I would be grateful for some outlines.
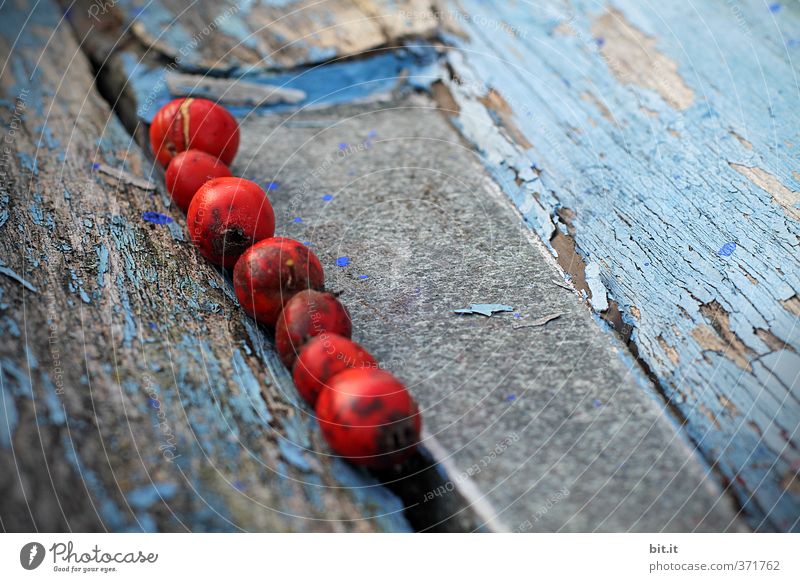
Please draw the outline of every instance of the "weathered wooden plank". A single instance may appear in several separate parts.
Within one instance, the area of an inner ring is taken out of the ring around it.
[[[584,316],[571,312],[581,323],[582,333],[589,334],[584,340],[603,362],[611,358],[603,385],[594,390],[594,401],[613,401],[612,406],[603,408],[604,420],[614,419],[609,426],[621,427],[613,444],[601,447],[607,455],[612,450],[628,451],[627,446],[641,442],[632,455],[642,454],[646,460],[627,462],[619,466],[607,465],[610,475],[592,465],[592,456],[569,454],[575,442],[585,440],[587,448],[608,438],[595,422],[584,423],[588,416],[580,409],[586,402],[586,391],[579,391],[576,400],[569,399],[558,406],[535,413],[543,417],[537,424],[556,436],[532,456],[522,447],[517,447],[515,453],[508,454],[489,471],[485,471],[478,481],[481,487],[491,491],[489,498],[500,508],[493,510],[509,529],[519,528],[525,520],[516,523],[513,517],[521,512],[527,519],[538,514],[541,507],[548,504],[550,496],[568,482],[572,487],[572,498],[536,525],[536,529],[626,529],[632,527],[647,529],[691,529],[697,527],[705,529],[723,529],[737,526],[723,498],[715,505],[716,496],[713,486],[708,487],[693,461],[682,452],[680,440],[665,435],[659,421],[648,406],[643,406],[635,384],[630,379],[620,380],[624,375],[606,338],[592,330]],[[309,130],[317,141],[316,134],[340,125],[331,112],[288,117],[283,128],[271,129],[273,121],[254,119],[252,108],[234,108],[234,112],[244,119],[244,141],[252,134],[252,162],[237,166],[235,170],[246,176],[264,181],[286,180],[275,202],[286,211],[285,222],[291,221],[300,204],[316,205],[314,192],[309,190],[321,174],[326,174],[333,168],[343,169],[335,157],[327,156],[321,151],[292,154],[297,134],[283,134],[282,129]],[[344,94],[344,101],[379,96],[384,99],[392,94],[388,89],[406,86],[429,87],[434,80],[444,78],[441,71],[431,70],[429,56],[418,62],[401,53],[314,68],[299,74],[259,74],[248,77],[248,81],[307,91],[307,98],[304,102],[259,108],[257,113],[268,113],[288,109],[302,109],[335,103]],[[110,71],[114,76],[111,98],[124,92],[126,87],[134,88],[128,98],[128,108],[133,108],[141,118],[147,120],[155,110],[155,105],[165,102],[170,96],[164,79],[172,71],[181,70],[181,66],[163,65],[144,59],[138,50],[125,47],[117,53],[125,75]],[[456,424],[461,430],[451,430],[448,437],[443,439],[448,449],[457,451],[454,470],[459,476],[473,464],[477,453],[489,451],[507,434],[482,431],[484,420],[478,410],[474,421]],[[419,341],[430,340],[431,345],[446,343],[403,325],[393,329],[393,337],[408,338],[405,342],[393,342],[387,352],[385,321],[380,316],[366,332],[373,341],[370,347],[391,362],[393,350],[416,345],[409,333],[419,334]],[[435,385],[425,390],[419,397],[424,401],[432,397],[439,404],[440,410],[434,414],[434,426],[450,426],[452,418],[461,417],[458,401],[445,405],[445,399],[439,402]],[[536,375],[541,362],[532,356],[526,366],[517,366],[508,372],[513,385],[524,383],[525,375]],[[557,384],[557,376],[564,370],[550,362],[547,367],[547,383],[537,387],[547,393]],[[419,270],[413,262],[404,261],[391,278],[397,284]],[[395,114],[390,122],[399,127],[419,127],[411,118],[418,113]],[[459,13],[441,11],[447,29],[455,30],[465,17]],[[421,231],[441,229],[431,217],[422,221],[415,214],[412,221]],[[521,403],[508,418],[527,419],[531,411],[528,402]],[[419,150],[417,164],[434,159],[438,165],[444,165],[440,157],[428,150]],[[641,483],[652,481],[659,483],[680,483],[688,487],[648,488]],[[339,150],[344,159],[351,158],[349,151],[361,152],[361,143],[349,142],[345,150]],[[337,220],[358,216],[359,203],[352,203]],[[452,376],[457,379],[462,374],[474,379],[477,371],[467,365]],[[357,189],[359,194],[367,204],[376,191],[372,186],[365,190]],[[569,468],[558,474],[546,470],[555,460]],[[452,285],[472,289],[476,283],[453,278]],[[582,373],[591,373],[596,381],[596,373],[591,365],[574,379],[569,371],[572,382],[580,384]],[[412,378],[427,368],[409,367],[403,373]],[[564,352],[562,365],[569,365],[575,359],[574,352]],[[274,166],[284,164],[283,155],[292,161],[285,164],[294,171],[272,170]],[[597,273],[588,283],[594,289],[603,288]],[[446,96],[440,84],[433,84],[434,93],[442,100]],[[493,28],[513,33],[509,26],[494,20]],[[547,305],[562,305],[563,297],[556,299],[547,294]],[[89,50],[96,62],[103,62],[96,45]],[[368,262],[372,253],[363,247],[359,260]],[[502,152],[512,160],[518,158],[512,146]],[[430,273],[431,265],[424,271],[441,284],[441,274]],[[507,350],[520,349],[516,339],[506,337],[511,343]],[[608,499],[626,499],[627,503],[607,505]],[[620,397],[615,389],[621,383],[627,386]],[[533,261],[529,249],[520,261]],[[662,459],[651,469],[648,463],[655,457]],[[423,502],[414,509],[425,513],[427,508]],[[553,337],[548,335],[542,348],[546,350]],[[475,445],[475,431],[485,438]],[[562,427],[565,413],[570,420],[567,424],[568,430]],[[511,114],[510,108],[499,107],[500,113]],[[638,422],[630,422],[630,416],[638,417],[645,411]],[[526,482],[536,484],[525,493]],[[583,348],[575,347],[573,341],[568,345],[581,353]],[[462,446],[466,441],[474,444],[469,449]],[[386,246],[373,241],[375,248],[382,248]],[[451,342],[458,346],[457,332]],[[677,506],[684,506],[685,512],[675,511]],[[480,372],[485,374],[489,369],[481,365]],[[516,272],[508,281],[518,281]],[[509,295],[522,291],[506,289]],[[315,187],[324,188],[330,185],[319,183]],[[310,144],[296,144],[305,150]],[[465,171],[462,167],[454,173],[460,175]],[[449,212],[461,212],[451,205]],[[304,183],[291,185],[302,177]],[[293,158],[302,155],[302,164]],[[514,137],[525,140],[518,131]],[[545,277],[554,275],[544,269]],[[439,369],[439,365],[432,363],[429,367]],[[590,415],[597,412],[592,404]],[[602,386],[608,387],[610,391],[607,395]],[[487,102],[491,102],[493,95],[489,93]],[[558,290],[558,284],[552,283],[553,289]],[[454,309],[465,305],[449,305]],[[420,359],[415,357],[414,362],[420,365]],[[541,435],[537,434],[530,438],[539,439]],[[387,236],[387,231],[381,231],[381,236]],[[528,421],[521,420],[520,427]],[[363,170],[369,174],[372,168]],[[504,360],[497,364],[502,368]],[[475,386],[471,383],[471,395]],[[570,311],[577,307],[571,304]],[[676,469],[683,464],[685,469]],[[435,249],[433,244],[427,251]]]
[[[328,273],[329,285],[353,313],[354,336],[407,385],[419,401],[427,433],[425,445],[437,451],[451,478],[407,500],[427,514],[436,501],[465,490],[489,528],[516,531],[728,531],[742,528],[731,501],[668,418],[651,385],[631,359],[624,360],[613,336],[598,329],[591,313],[563,280],[553,260],[539,247],[476,158],[431,99],[418,95],[381,103],[353,105],[267,116],[252,116],[243,121],[242,153],[232,168],[257,182],[279,182],[273,198],[282,233],[310,244],[325,265],[339,265]],[[467,316],[452,312],[474,303],[509,304],[514,312]]]
[[[228,71],[237,70],[241,72],[277,68],[287,69],[342,58],[388,46],[396,46],[403,38],[429,36],[435,29],[437,23],[426,0],[330,0],[274,1],[270,0],[205,2],[196,2],[190,6],[178,0],[161,0],[154,2],[139,0],[122,0],[108,9],[118,11],[135,36],[144,44],[178,63],[185,69]],[[102,17],[102,9],[94,6],[95,17]]]
[[[168,208],[165,192],[144,190],[125,176],[161,179],[94,89],[89,67],[58,10],[47,1],[30,5],[5,2],[0,9],[0,113],[4,129],[0,189],[0,523],[4,530],[76,531],[331,530],[408,530],[401,502],[367,474],[315,451],[325,451],[312,419],[298,403],[263,333],[244,318],[224,277],[199,258],[182,235],[183,219]],[[126,172],[99,171],[106,166]]]
[[[797,3],[729,2],[543,2],[535,10],[525,3],[487,3],[475,0],[441,2],[450,41],[460,49],[450,54],[446,101],[461,132],[480,149],[483,160],[501,186],[601,315],[618,328],[658,383],[668,401],[685,418],[685,428],[704,456],[724,477],[756,529],[795,530],[800,526],[800,452],[800,334],[798,326],[800,287],[798,196],[800,189],[798,58],[800,30],[800,7]]]

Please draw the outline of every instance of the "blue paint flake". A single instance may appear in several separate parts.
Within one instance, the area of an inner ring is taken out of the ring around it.
[[[100,164],[98,163],[93,163],[92,166],[92,170],[95,171],[99,169],[100,168]]]
[[[37,288],[14,271],[10,268],[6,266],[1,260],[0,263],[0,274],[4,275],[18,282],[24,287],[30,291],[34,292],[38,292]]]
[[[304,220],[300,217],[296,217],[295,219],[294,217],[294,222],[297,223],[302,223],[303,221]]]
[[[332,201],[334,198],[335,197],[331,194],[327,193],[326,194],[322,196],[322,200],[327,202],[328,201]]]
[[[774,3],[769,5],[769,9],[771,13],[777,13],[781,10],[781,5],[778,3]]]
[[[163,214],[156,212],[149,211],[143,213],[142,218],[145,220],[155,224],[162,225],[168,224],[173,222],[172,218]]]
[[[269,191],[276,190],[280,187],[280,183],[278,182],[271,182],[267,185],[266,190]]]
[[[510,394],[506,396],[506,401],[511,402],[515,401],[517,397],[516,394]]]
[[[471,304],[470,308],[465,308],[454,310],[453,313],[470,315],[473,314],[478,314],[490,317],[495,313],[511,312],[515,309],[511,306],[502,304]]]
[[[367,137],[371,139],[376,137],[377,135],[377,131],[375,130],[370,130]]]
[[[351,263],[350,258],[346,256],[341,256],[343,257],[338,257],[336,260],[336,265],[339,267],[346,267]]]
[[[592,404],[594,408],[598,408],[602,406],[602,402],[598,399],[594,399]]]
[[[718,252],[719,256],[727,257],[732,255],[735,250],[736,250],[737,246],[735,242],[727,242],[722,246]]]
[[[344,143],[339,143],[338,147],[339,147],[340,150],[346,150],[348,146],[348,144],[343,142]]]
[[[363,279],[367,279],[370,277],[367,275],[362,275],[364,274],[360,275],[359,274],[359,279],[365,280]]]
[[[171,499],[179,489],[176,483],[169,482],[153,483],[129,491],[126,497],[129,503],[136,509],[143,510],[148,508],[158,501]]]

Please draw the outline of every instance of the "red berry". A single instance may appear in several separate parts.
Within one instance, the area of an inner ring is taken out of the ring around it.
[[[377,368],[377,363],[373,357],[358,344],[342,336],[334,334],[322,334],[310,340],[301,350],[293,369],[293,379],[298,391],[310,405],[314,406],[320,392],[331,377],[348,368]]]
[[[160,109],[154,117],[149,130],[151,146],[158,161],[166,168],[172,158],[180,152],[190,149],[199,149],[218,158],[227,165],[231,163],[237,152],[239,143],[239,130],[237,122],[227,110],[211,101],[198,98],[179,98],[171,101]]]
[[[228,167],[215,157],[199,150],[187,150],[176,155],[169,164],[165,177],[166,187],[176,204],[185,212],[198,189],[206,182],[215,178],[232,176]]]
[[[311,338],[322,335],[337,334],[350,338],[352,329],[351,319],[346,309],[333,295],[313,290],[305,290],[298,293],[287,302],[277,321],[275,335],[275,343],[278,354],[288,369],[292,370],[298,352]]]
[[[324,273],[318,258],[305,246],[295,240],[276,236],[262,241],[246,250],[234,267],[233,278],[235,293],[245,312],[259,322],[268,325],[274,325],[285,304],[298,292],[307,289],[324,289]]]
[[[187,218],[187,224],[192,242],[196,244],[201,254],[213,263],[228,268],[233,267],[240,255],[252,245],[261,240],[273,236],[275,224],[274,212],[265,192],[255,183],[241,178],[233,177],[223,177],[208,181],[196,192],[189,206]]]
[[[328,381],[328,387],[320,393],[316,407],[316,412],[323,436],[333,451],[354,463],[375,468],[384,468],[400,463],[413,454],[420,439],[421,419],[417,405],[405,387],[388,371],[377,369],[349,369],[339,373]]]

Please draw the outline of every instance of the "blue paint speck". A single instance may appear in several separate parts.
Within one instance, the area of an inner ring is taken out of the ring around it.
[[[304,220],[300,217],[295,217],[294,220],[295,223],[302,223],[303,221]]]
[[[151,407],[155,409],[159,409],[160,408],[160,404],[158,400],[151,398],[149,398],[149,403]]]
[[[245,487],[245,485],[241,480],[237,480],[233,482],[233,487],[239,491],[244,491]]]
[[[731,256],[736,249],[736,242],[728,242],[723,245],[718,252],[718,255],[725,257]]]
[[[307,241],[303,242],[303,245],[308,246],[313,246],[313,242],[312,244],[310,241]]]
[[[364,274],[360,275],[359,274],[359,279],[365,280],[363,279],[367,279],[370,277],[367,275],[362,275]]]
[[[100,165],[99,163],[93,163],[92,166],[92,170],[94,171],[99,169]]]
[[[336,265],[339,267],[347,267],[350,263],[350,258],[346,256],[343,256],[336,259]]]
[[[594,399],[593,404],[594,408],[598,408],[602,406],[602,402],[598,399]]]
[[[162,225],[168,224],[173,222],[172,218],[163,214],[156,212],[152,212],[144,212],[142,216],[143,219],[152,223]]]
[[[326,201],[330,201],[334,199],[334,197],[333,195],[328,193],[322,196],[322,200],[328,202]]]
[[[519,319],[521,316],[521,314],[517,312],[516,311],[513,315],[514,318]]]
[[[777,13],[781,10],[781,5],[778,3],[774,3],[768,6],[771,13]]]
[[[343,142],[341,144],[340,142],[338,146],[340,150],[345,150],[348,146],[348,144]]]
[[[277,190],[280,186],[280,183],[276,182],[271,182],[267,185],[266,189],[269,191],[273,190]]]
[[[377,136],[377,131],[375,130],[370,130],[368,134],[368,138],[373,138]]]
[[[516,394],[510,394],[506,397],[506,401],[511,402],[515,401],[517,397],[516,398]]]
[[[650,266],[651,263],[649,261],[645,261],[644,264],[644,266]]]
[[[150,329],[156,330],[157,329],[157,325],[153,322],[150,322],[149,325]]]
[[[605,39],[602,37],[597,37],[595,40],[596,43],[598,47],[602,47],[605,43]]]

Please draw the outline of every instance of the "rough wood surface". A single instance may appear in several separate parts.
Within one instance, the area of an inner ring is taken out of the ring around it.
[[[292,68],[350,56],[387,46],[396,46],[404,38],[424,36],[435,30],[437,23],[427,0],[315,0],[289,1],[257,0],[253,1],[225,0],[218,2],[195,2],[189,5],[179,0],[122,0],[113,7],[120,12],[124,23],[142,43],[188,69],[249,71],[276,68]]]
[[[638,0],[545,2],[533,11],[527,3],[488,3],[478,0],[440,1],[449,41],[459,49],[450,53],[439,93],[465,137],[477,147],[492,174],[602,318],[616,328],[652,374],[669,403],[684,419],[686,432],[736,495],[755,529],[788,530],[800,528],[800,494],[797,485],[800,466],[800,327],[798,321],[800,278],[798,199],[800,188],[800,91],[798,81],[800,6],[795,2],[642,2]]]
[[[41,1],[33,9],[7,1],[0,9],[0,112],[3,128],[2,180],[0,186],[0,525],[5,531],[300,530],[407,530],[400,502],[366,474],[311,450],[325,451],[311,420],[271,370],[280,370],[263,334],[243,318],[223,276],[199,259],[182,236],[183,220],[168,209],[163,191],[150,192],[127,177],[148,178],[148,162],[94,89],[90,70],[58,8]],[[97,171],[107,166],[126,173]]]

